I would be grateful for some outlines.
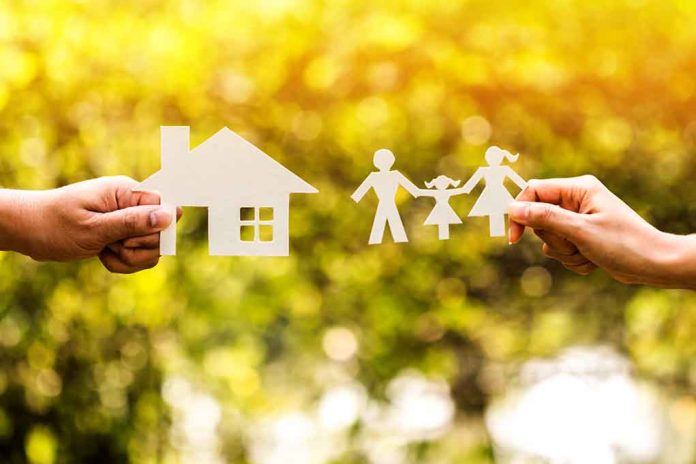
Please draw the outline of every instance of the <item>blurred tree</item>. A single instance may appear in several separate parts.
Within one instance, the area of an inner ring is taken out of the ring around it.
[[[285,259],[208,258],[205,213],[186,211],[179,257],[164,260],[157,269],[129,277],[107,275],[96,263],[38,264],[16,255],[0,255],[0,454],[5,462],[176,462],[186,451],[172,424],[179,413],[172,401],[184,394],[164,381],[179,376],[213,395],[223,408],[219,430],[226,460],[241,462],[250,459],[245,426],[273,410],[312,403],[327,386],[327,365],[356,377],[377,398],[384,398],[387,383],[405,368],[416,368],[451,385],[460,421],[479,421],[490,396],[500,393],[508,377],[498,369],[578,343],[610,343],[629,355],[641,373],[678,395],[689,395],[696,387],[696,297],[693,293],[625,288],[601,274],[582,279],[543,259],[533,238],[513,248],[487,237],[485,221],[467,220],[446,243],[421,225],[432,205],[426,200],[400,201],[411,243],[368,248],[370,204],[354,205],[347,196],[371,168],[372,152],[386,146],[395,150],[398,168],[419,184],[439,174],[465,179],[482,163],[485,146],[493,143],[521,153],[520,172],[527,177],[571,176],[591,172],[657,226],[677,233],[696,232],[696,31],[696,7],[688,0],[587,2],[406,0],[378,5],[360,1],[266,0],[251,2],[164,0],[90,1],[21,0],[0,3],[0,186],[31,189],[48,188],[94,176],[123,174],[142,179],[159,165],[159,124],[188,124],[196,144],[226,124],[320,188],[321,195],[292,201],[292,257]],[[414,450],[418,462],[489,462],[492,453],[483,432],[453,451],[452,435]],[[363,462],[356,433],[343,462]],[[474,195],[451,202],[463,217],[474,202]],[[331,339],[323,335],[338,325],[353,335]]]

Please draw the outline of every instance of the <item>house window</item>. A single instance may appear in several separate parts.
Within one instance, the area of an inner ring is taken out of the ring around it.
[[[246,242],[269,242],[273,241],[273,233],[274,211],[272,207],[244,207],[240,209],[240,240]]]

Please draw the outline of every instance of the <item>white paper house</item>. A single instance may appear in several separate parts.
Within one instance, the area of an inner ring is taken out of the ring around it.
[[[194,149],[190,150],[190,128],[186,126],[162,126],[161,131],[161,169],[141,183],[136,189],[160,192],[162,204],[174,212],[177,207],[207,207],[209,224],[209,250],[211,255],[244,256],[287,256],[289,252],[289,196],[294,193],[318,193],[316,189],[256,147],[227,128],[222,129]],[[161,255],[176,255],[176,223],[161,233]]]

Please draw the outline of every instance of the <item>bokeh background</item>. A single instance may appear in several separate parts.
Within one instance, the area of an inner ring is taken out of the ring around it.
[[[348,196],[370,170],[373,151],[386,146],[396,151],[397,168],[419,185],[439,174],[466,180],[483,161],[484,148],[494,143],[522,155],[514,168],[526,178],[594,174],[658,228],[681,234],[696,232],[696,4],[691,0],[426,1],[290,0],[15,0],[0,2],[0,186],[42,190],[101,175],[127,175],[141,180],[159,167],[159,125],[190,124],[195,145],[227,125],[320,189],[321,194],[292,197],[291,258],[212,258],[207,255],[206,210],[187,209],[180,225],[179,257],[162,259],[158,268],[132,276],[109,275],[96,261],[73,264],[40,264],[17,254],[0,254],[0,461],[11,463],[386,463],[690,463],[696,461],[696,297],[695,293],[622,286],[600,272],[582,279],[543,257],[534,236],[515,246],[488,237],[485,219],[467,219],[445,243],[437,240],[436,228],[422,226],[433,200],[398,197],[411,243],[366,246],[376,199],[355,205]],[[454,198],[452,205],[464,218],[477,195]]]

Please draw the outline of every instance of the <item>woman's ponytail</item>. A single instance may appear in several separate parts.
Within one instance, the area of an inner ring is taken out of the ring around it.
[[[504,155],[507,160],[512,163],[516,162],[519,157],[519,154],[512,155],[509,151],[505,150],[503,150]]]

